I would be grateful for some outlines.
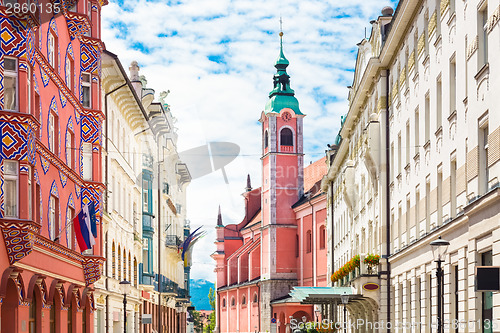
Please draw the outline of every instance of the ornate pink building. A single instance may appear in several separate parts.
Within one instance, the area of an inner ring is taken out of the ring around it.
[[[221,332],[239,332],[272,331],[276,328],[279,332],[288,332],[291,318],[314,320],[315,316],[313,306],[301,304],[288,295],[293,286],[327,286],[326,268],[327,262],[325,221],[326,217],[326,196],[320,190],[320,182],[326,171],[326,163],[324,157],[304,169],[303,164],[303,114],[294,95],[286,69],[289,63],[281,50],[275,65],[277,72],[274,76],[274,88],[270,93],[268,102],[260,118],[262,125],[262,187],[252,189],[248,178],[246,191],[243,195],[245,202],[245,216],[239,224],[223,225],[220,211],[216,228],[217,236],[217,250],[212,256],[216,262],[217,284],[217,330]]]

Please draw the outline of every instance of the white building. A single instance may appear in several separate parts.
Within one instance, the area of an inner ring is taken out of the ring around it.
[[[132,284],[127,299],[127,332],[162,332],[173,331],[175,327],[181,327],[180,333],[185,331],[185,309],[189,301],[187,280],[190,267],[185,268],[177,249],[189,227],[186,218],[186,188],[191,179],[186,166],[179,159],[176,145],[177,137],[173,118],[167,103],[154,101],[154,90],[145,87],[145,78],[139,78],[139,67],[135,61],[130,66],[130,80],[116,55],[106,51],[102,58],[102,72],[104,115],[106,119],[103,128],[104,149],[107,153],[103,161],[104,181],[107,186],[107,193],[104,218],[104,252],[106,259],[103,276],[96,284],[96,303],[97,313],[95,324],[95,332],[123,332],[124,319],[123,306],[123,294],[120,289],[120,281],[127,280]]]
[[[333,246],[334,260],[345,262],[346,258],[337,256],[347,252],[344,237],[349,238],[354,253],[362,253],[372,239],[381,255],[389,259],[389,267],[383,259],[380,266],[379,295],[375,298],[380,320],[422,324],[417,331],[428,332],[437,319],[437,293],[436,266],[429,243],[440,236],[450,242],[444,264],[444,321],[451,323],[459,321],[464,323],[457,328],[457,332],[490,332],[487,321],[500,318],[500,294],[496,292],[475,292],[475,267],[483,265],[500,266],[500,191],[499,187],[500,165],[500,110],[495,94],[500,85],[495,73],[500,73],[500,63],[496,60],[500,54],[499,5],[481,1],[430,0],[422,1],[400,1],[393,17],[391,10],[384,10],[384,15],[374,22],[371,37],[360,42],[354,82],[349,94],[349,111],[340,130],[341,140],[323,189],[333,190],[334,203],[337,191],[344,192],[342,200],[349,201],[353,192],[361,207],[347,209],[347,230],[335,228],[339,216],[345,208],[333,208],[334,232]],[[367,244],[357,243],[355,237],[362,239],[363,226],[369,229],[369,224],[359,221],[375,221],[375,229]],[[372,201],[373,211],[367,210],[363,219],[361,204]],[[350,308],[351,316],[356,318],[356,307],[354,303]],[[385,281],[390,281],[390,289],[384,288]],[[444,330],[455,331],[453,326]]]

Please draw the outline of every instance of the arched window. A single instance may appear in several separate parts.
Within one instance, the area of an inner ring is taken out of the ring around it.
[[[227,299],[223,298],[222,303],[222,307],[225,308],[226,306],[226,300]]]
[[[135,256],[134,259],[134,285],[137,286],[138,286],[137,283],[137,260]]]
[[[56,302],[55,295],[52,302],[52,303],[50,307],[49,326],[49,332],[51,333],[55,333],[56,331]]]
[[[268,131],[266,130],[264,134],[264,149],[268,148],[268,139],[269,141],[268,135]]]
[[[126,255],[126,251],[124,247],[123,252],[123,280],[126,280],[127,278],[127,269],[126,260],[127,256]]]
[[[122,281],[122,273],[121,256],[121,247],[119,244],[118,249],[118,254],[117,258],[118,266],[118,280],[121,281]]]
[[[128,263],[129,273],[129,277],[128,281],[131,282],[132,282],[132,264],[130,251],[129,250],[128,257]]]
[[[293,134],[291,129],[287,128],[283,128],[280,133],[280,145],[283,146],[293,146]]]
[[[308,230],[306,234],[306,252],[309,253],[312,251],[312,235],[311,230]]]
[[[37,294],[35,288],[33,290],[32,300],[29,307],[29,333],[34,333],[36,332],[37,322]]]
[[[320,237],[320,249],[324,249],[326,244],[326,230],[324,225],[323,224],[320,228],[320,233],[319,231]]]
[[[115,243],[113,240],[112,247],[112,278],[116,278],[116,262],[115,264],[116,254]]]
[[[258,297],[257,293],[254,293],[254,297],[253,302],[256,303],[258,302]]]
[[[247,296],[243,295],[241,304],[244,305],[246,305],[246,297]]]
[[[233,296],[231,300],[231,305],[232,307],[235,306],[235,299]]]

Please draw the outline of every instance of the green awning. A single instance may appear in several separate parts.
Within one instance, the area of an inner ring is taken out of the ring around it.
[[[300,303],[305,304],[327,304],[333,301],[340,301],[342,295],[350,295],[350,298],[354,298],[358,296],[353,293],[353,287],[293,287],[289,294],[293,298],[297,299]]]

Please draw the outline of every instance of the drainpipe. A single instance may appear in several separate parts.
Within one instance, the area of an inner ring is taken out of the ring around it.
[[[386,153],[386,217],[386,241],[387,279],[387,323],[391,323],[391,308],[390,273],[390,265],[389,261],[390,251],[390,193],[390,163],[389,165],[390,157],[389,145],[390,140],[389,125],[389,79],[390,71],[391,70],[387,69],[386,84],[386,125],[385,132],[386,145],[385,149]],[[387,332],[389,333],[392,331],[388,328]]]
[[[334,187],[333,180],[330,184],[331,200],[331,238],[332,240],[331,245],[332,243],[331,252],[332,250],[331,259],[331,266],[332,268],[331,273],[333,274],[335,271],[335,267],[334,250],[335,246],[334,235],[334,200],[333,202],[334,194]],[[333,306],[334,308],[334,304],[332,301],[329,305],[330,309],[329,314],[329,318],[331,321],[335,321],[336,319],[336,311],[334,311]],[[333,288],[333,284],[332,282],[332,286]],[[330,318],[331,316],[334,318]]]
[[[261,321],[260,308],[261,297],[260,290],[260,282],[257,282],[258,292],[258,301],[259,305],[257,306],[258,310],[258,332],[262,331],[261,330],[261,324],[260,319]]]
[[[158,162],[158,190],[157,194],[158,198],[158,293],[159,297],[158,302],[158,332],[161,332],[161,322],[162,317],[161,302],[162,293],[161,290],[161,249],[162,251],[161,236],[162,232],[161,225],[161,184],[161,171],[160,166],[163,161],[163,157],[162,160]],[[158,144],[158,158],[160,158],[160,149]]]
[[[311,218],[312,228],[311,233],[312,231],[311,238],[311,252],[312,250],[311,256],[312,256],[311,261],[311,265],[312,271],[311,269],[312,277],[312,284],[314,288],[316,280],[315,271],[315,246],[313,244],[313,240],[315,240],[315,223],[314,208],[312,203],[311,205],[311,195],[309,192],[308,198],[308,202],[311,208]]]

